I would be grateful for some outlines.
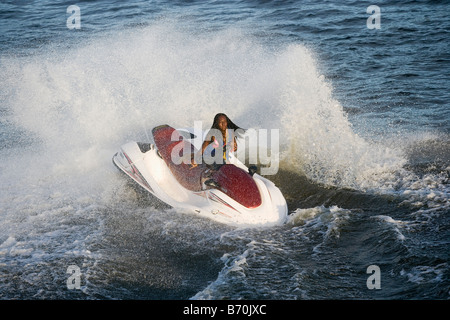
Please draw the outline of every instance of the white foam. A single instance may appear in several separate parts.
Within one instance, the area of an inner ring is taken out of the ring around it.
[[[194,121],[201,121],[209,127],[216,112],[225,112],[238,124],[244,127],[280,129],[281,149],[287,169],[303,173],[310,179],[322,184],[374,191],[419,190],[419,201],[449,202],[447,197],[437,188],[428,194],[425,179],[410,184],[411,176],[403,167],[406,160],[401,149],[366,140],[355,133],[340,103],[333,96],[333,87],[320,73],[320,63],[313,52],[301,44],[280,45],[276,50],[238,30],[232,29],[211,33],[180,31],[175,23],[160,22],[145,28],[132,29],[101,38],[92,39],[71,49],[53,50],[39,55],[19,58],[6,56],[1,60],[3,96],[9,109],[7,120],[31,135],[36,141],[24,150],[14,150],[10,158],[0,163],[2,179],[10,185],[4,185],[6,203],[16,191],[15,199],[37,192],[43,196],[77,199],[87,203],[94,199],[106,204],[115,186],[120,183],[111,164],[111,158],[120,145],[130,140],[145,140],[152,126],[167,123],[177,126],[193,127]]]
[[[424,265],[413,267],[408,271],[402,269],[400,273],[401,276],[406,276],[409,282],[411,282],[422,285],[429,283],[438,283],[443,281],[444,275],[448,267],[448,263],[442,263],[435,266],[422,266]]]
[[[152,126],[164,123],[182,126],[192,126],[198,119],[208,126],[216,112],[225,112],[242,127],[271,128],[280,129],[285,155],[294,167],[318,182],[346,187],[367,188],[376,186],[386,173],[396,169],[403,164],[403,159],[392,150],[368,142],[354,133],[340,103],[333,98],[332,87],[319,72],[314,53],[300,44],[282,46],[275,51],[236,30],[228,30],[212,34],[193,34],[178,30],[176,25],[162,23],[146,28],[127,31],[110,38],[94,39],[68,52],[51,52],[43,56],[29,57],[24,60],[4,59],[2,66],[7,65],[4,85],[12,87],[13,94],[6,98],[13,111],[12,120],[18,125],[35,134],[45,145],[47,156],[54,160],[50,169],[60,172],[65,170],[92,171],[106,164],[110,153],[127,139],[143,137]]]

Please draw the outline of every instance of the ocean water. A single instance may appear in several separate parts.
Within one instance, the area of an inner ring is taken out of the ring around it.
[[[320,299],[450,299],[449,239],[450,101],[449,7],[447,1],[384,1],[380,3],[379,29],[371,21],[370,1],[321,2],[313,1],[82,1],[75,4],[80,12],[67,9],[75,3],[64,1],[16,1],[1,1],[0,7],[0,299],[269,299],[273,300]],[[217,112],[226,112],[240,127],[280,129],[280,166],[277,175],[267,176],[279,186],[288,201],[289,217],[285,224],[269,228],[234,228],[167,207],[128,183],[112,164],[111,157],[128,140],[145,140],[149,129],[156,125],[192,126],[195,120],[209,125]],[[373,278],[369,266],[378,266],[378,280]],[[74,266],[80,283],[72,282]]]

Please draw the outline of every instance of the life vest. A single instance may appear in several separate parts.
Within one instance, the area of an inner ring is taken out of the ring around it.
[[[224,163],[228,163],[229,161],[229,154],[233,152],[234,150],[234,130],[230,129],[227,129],[226,133],[226,137],[225,141],[222,142],[222,145],[214,136],[214,141],[212,142],[205,148],[204,155],[211,155],[211,157],[215,157],[216,152],[221,152],[219,151],[221,148],[223,164]]]

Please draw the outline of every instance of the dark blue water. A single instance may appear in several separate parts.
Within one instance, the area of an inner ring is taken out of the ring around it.
[[[66,10],[73,3],[62,1],[16,1],[0,3],[0,299],[448,299],[450,294],[449,265],[450,75],[448,1],[386,1],[380,4],[380,29],[368,29],[368,1],[323,2],[305,1],[78,1],[79,17]],[[287,224],[267,229],[236,229],[168,208],[127,184],[111,164],[111,158],[120,145],[130,140],[145,139],[147,130],[162,123],[185,127],[202,120],[208,126],[217,112],[224,112],[243,127],[280,129],[280,167],[277,175],[267,176],[279,186],[288,201],[290,215]],[[367,267],[379,266],[380,289],[369,289]],[[79,267],[80,288],[70,289],[67,284],[69,266]]]

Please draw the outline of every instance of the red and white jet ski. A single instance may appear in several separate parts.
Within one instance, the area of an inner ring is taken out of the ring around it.
[[[198,164],[197,166],[182,162],[177,165],[172,159],[172,154],[175,149],[180,156],[180,152],[196,152],[194,145],[189,139],[191,135],[181,129],[177,130],[167,125],[163,125],[153,128],[152,133],[152,141],[148,143],[130,142],[123,145],[120,150],[113,157],[113,163],[122,171],[149,192],[172,207],[213,219],[218,222],[236,226],[270,226],[282,224],[286,220],[288,211],[286,201],[279,189],[269,180],[250,170],[235,157],[231,157],[231,163],[219,165]],[[173,136],[186,137],[173,141]]]

